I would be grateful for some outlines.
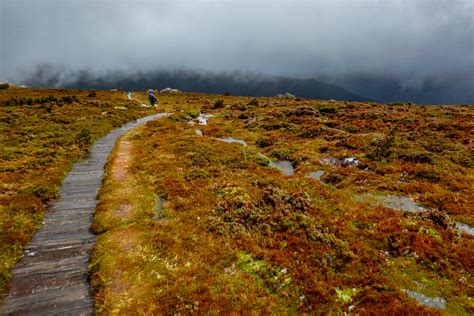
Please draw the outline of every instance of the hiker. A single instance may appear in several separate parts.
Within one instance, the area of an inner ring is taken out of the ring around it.
[[[157,104],[157,100],[155,96],[154,91],[150,89],[149,91],[148,89],[148,95],[149,101],[151,106],[156,106]]]

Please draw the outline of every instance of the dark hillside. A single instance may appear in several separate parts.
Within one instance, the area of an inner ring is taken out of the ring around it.
[[[65,87],[79,89],[120,89],[128,91],[142,91],[152,88],[162,89],[167,87],[171,87],[188,92],[197,92],[215,94],[220,94],[228,92],[234,95],[249,96],[274,96],[278,94],[288,92],[302,98],[323,99],[328,100],[332,99],[350,101],[370,101],[370,99],[356,94],[340,86],[329,84],[313,79],[297,79],[285,77],[270,77],[248,74],[243,74],[238,72],[217,74],[181,70],[167,71],[161,70],[131,74],[120,72],[112,72],[101,75],[88,71],[79,71],[75,73],[67,73],[49,66],[45,65],[37,68],[29,78],[23,82],[26,86],[37,87]]]

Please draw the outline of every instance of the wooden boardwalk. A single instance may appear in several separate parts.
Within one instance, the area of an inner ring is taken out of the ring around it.
[[[155,114],[127,124],[113,131],[95,143],[87,156],[80,162],[75,164],[62,183],[59,199],[49,207],[45,215],[44,225],[40,228],[26,249],[24,258],[15,266],[12,272],[12,287],[6,299],[2,309],[2,315],[88,315],[93,314],[93,302],[88,281],[88,266],[91,250],[95,242],[95,236],[88,231],[91,224],[99,190],[101,186],[105,163],[117,139],[128,130],[146,122],[167,115],[165,114]]]

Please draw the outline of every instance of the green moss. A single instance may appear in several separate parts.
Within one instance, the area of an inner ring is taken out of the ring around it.
[[[253,159],[255,162],[257,164],[261,166],[269,166],[270,162],[271,161],[267,158],[260,155],[254,155]]]
[[[186,115],[194,119],[198,118],[200,114],[200,111],[198,110],[191,110],[187,112],[186,111]]]
[[[346,304],[352,302],[354,296],[356,296],[360,290],[360,289],[353,288],[349,288],[343,289],[337,288],[335,289],[338,300],[342,301],[341,302]]]
[[[239,253],[238,258],[236,264],[237,268],[244,272],[248,273],[255,277],[260,284],[265,285],[270,292],[274,292],[279,291],[292,283],[292,279],[286,275],[287,273],[286,269],[282,269],[280,270],[270,266],[263,260],[259,260],[254,258],[248,253]]]

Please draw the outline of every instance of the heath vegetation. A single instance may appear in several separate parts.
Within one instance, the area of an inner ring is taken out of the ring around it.
[[[474,226],[473,155],[473,106],[427,106],[266,98],[257,98],[193,94],[159,96],[160,103],[173,115],[150,122],[128,134],[121,140],[110,159],[92,229],[99,235],[90,266],[97,313],[206,313],[249,312],[288,313],[301,312],[383,314],[470,314],[474,312],[473,288],[474,238],[455,223]],[[418,212],[399,210],[376,198],[409,198]],[[444,309],[421,305],[410,293],[418,293],[443,303]],[[276,167],[281,160],[291,164],[295,174],[287,175]],[[213,114],[206,125],[197,125],[199,113]],[[222,142],[223,138],[244,140],[247,145]],[[319,180],[309,176],[316,171],[320,172]],[[124,154],[130,162],[123,163]]]

